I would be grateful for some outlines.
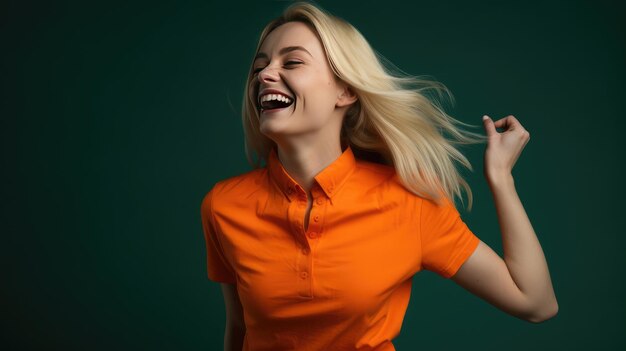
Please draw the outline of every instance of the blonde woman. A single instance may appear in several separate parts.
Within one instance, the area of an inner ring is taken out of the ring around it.
[[[224,350],[395,350],[391,340],[399,334],[410,295],[412,277],[425,268],[455,282],[508,314],[535,323],[554,317],[558,308],[544,254],[514,187],[511,171],[530,135],[513,115],[495,121],[483,119],[486,137],[459,129],[464,124],[446,114],[429,92],[448,92],[437,82],[388,72],[380,58],[354,26],[311,3],[297,2],[288,7],[280,17],[267,24],[261,35],[247,80],[242,111],[248,158],[255,170],[219,182],[204,196],[201,211],[207,251],[208,278],[222,284],[227,315]],[[470,168],[468,160],[453,146],[487,141],[484,173],[492,191],[502,232],[504,259],[499,256],[466,226],[454,204],[454,196],[461,196],[461,187],[468,193],[471,207],[471,190],[455,168],[454,160]]]

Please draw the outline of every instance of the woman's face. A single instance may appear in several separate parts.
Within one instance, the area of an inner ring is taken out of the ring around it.
[[[287,102],[271,102],[263,101],[260,113],[260,131],[274,140],[278,136],[303,136],[338,137],[346,107],[346,96],[339,98],[344,92],[345,85],[337,81],[330,67],[321,44],[314,32],[306,24],[299,22],[288,22],[274,29],[265,39],[253,64],[253,75],[251,93],[257,95],[250,97],[259,104],[263,98],[265,89],[273,89],[281,92],[288,97]]]

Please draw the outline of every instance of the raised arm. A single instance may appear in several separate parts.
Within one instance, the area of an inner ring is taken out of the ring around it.
[[[519,318],[536,323],[542,322],[556,315],[558,311],[558,305],[553,288],[546,260],[543,251],[516,191],[511,173],[513,166],[531,136],[512,115],[494,122],[490,119],[483,120],[489,140],[485,155],[485,166],[484,171],[494,199],[503,242],[504,260],[485,243],[480,242],[477,248],[451,279],[461,286],[502,310]],[[507,128],[503,133],[497,133],[496,128]]]

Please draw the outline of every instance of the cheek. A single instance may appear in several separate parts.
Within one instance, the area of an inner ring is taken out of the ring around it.
[[[305,110],[325,110],[332,109],[334,106],[336,96],[333,95],[333,83],[325,80],[315,80],[311,79],[306,82],[299,81],[298,84],[293,83],[293,90],[297,92],[296,96],[299,100],[300,107],[304,106]]]
[[[333,90],[322,82],[313,94],[315,102],[316,110],[321,111],[328,111],[330,112],[334,109],[336,100],[333,94]]]

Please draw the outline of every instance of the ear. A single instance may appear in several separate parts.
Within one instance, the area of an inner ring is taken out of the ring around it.
[[[338,107],[342,107],[347,106],[352,104],[359,99],[358,98],[358,97],[353,91],[347,84],[342,84],[343,88],[339,93],[336,105]]]

